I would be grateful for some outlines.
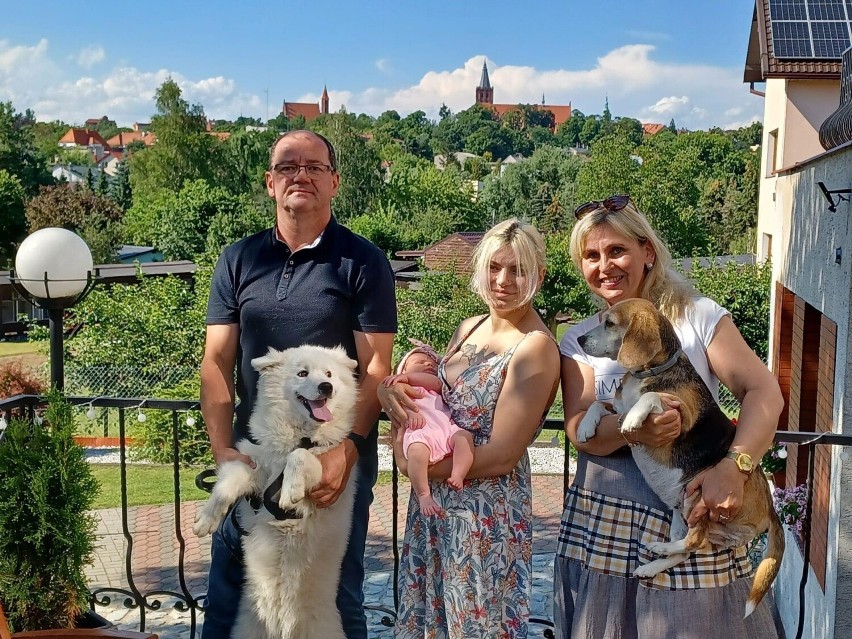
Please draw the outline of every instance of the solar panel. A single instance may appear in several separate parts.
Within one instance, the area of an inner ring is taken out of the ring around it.
[[[775,58],[812,59],[839,59],[852,40],[852,0],[769,0],[773,54]]]

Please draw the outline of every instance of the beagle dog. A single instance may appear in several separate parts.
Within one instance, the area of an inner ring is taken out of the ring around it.
[[[769,531],[767,553],[757,569],[745,610],[746,617],[752,613],[777,576],[785,545],[783,528],[774,509],[768,484],[762,472],[749,472],[744,487],[743,506],[736,516],[724,522],[712,522],[706,514],[694,527],[687,529],[685,519],[700,496],[700,490],[684,499],[684,488],[700,472],[715,465],[727,456],[735,435],[735,426],[721,411],[708,388],[683,351],[672,324],[648,300],[632,299],[617,303],[603,313],[601,324],[577,339],[579,344],[588,355],[613,359],[627,370],[611,407],[598,401],[589,408],[578,427],[577,440],[583,443],[593,436],[601,417],[614,412],[620,414],[620,431],[626,433],[641,429],[647,415],[664,411],[659,392],[670,393],[680,399],[681,433],[672,443],[657,447],[638,444],[631,446],[632,454],[647,483],[673,511],[671,542],[651,544],[648,549],[660,558],[636,568],[635,577],[649,578],[686,560],[691,552],[712,545],[718,548],[733,548],[746,544],[765,531]]]

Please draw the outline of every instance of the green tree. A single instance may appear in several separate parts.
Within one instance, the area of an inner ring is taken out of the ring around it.
[[[0,169],[0,268],[5,269],[10,265],[18,243],[26,236],[25,191],[19,179],[4,169]]]
[[[417,289],[399,289],[397,302],[399,318],[399,329],[395,339],[394,348],[395,360],[412,347],[408,338],[415,338],[430,344],[440,352],[444,352],[458,324],[465,318],[488,312],[487,308],[480,298],[471,292],[468,280],[450,273],[425,273],[420,281]]]
[[[33,112],[17,113],[11,102],[0,102],[0,168],[17,177],[28,197],[36,194],[40,186],[51,184],[53,180],[48,172],[45,160],[36,148],[31,127],[35,120]]]
[[[566,314],[573,322],[594,313],[595,307],[582,274],[578,273],[569,256],[570,232],[561,231],[545,234],[547,270],[542,287],[535,301],[535,305],[553,334],[556,334],[558,314]]]
[[[762,360],[767,362],[769,331],[771,275],[771,263],[739,265],[732,261],[722,266],[712,266],[704,269],[694,259],[691,271],[685,274],[690,278],[701,293],[717,302],[731,313],[733,321],[748,344]]]
[[[109,191],[108,195],[123,211],[127,211],[132,205],[132,190],[129,175],[130,170],[128,162],[120,162],[117,167],[117,171],[109,187]]]
[[[159,248],[167,260],[191,260],[204,253],[218,252],[222,246],[248,234],[271,225],[271,217],[263,220],[263,216],[257,214],[248,196],[234,196],[222,187],[214,187],[202,180],[187,182],[178,193],[163,191],[157,197],[136,204],[127,212],[125,221],[129,239],[142,244],[151,244]],[[215,236],[208,242],[211,229],[215,230]]]
[[[324,134],[333,144],[337,155],[340,178],[340,187],[333,203],[333,210],[338,220],[345,222],[354,217],[371,210],[372,205],[382,188],[380,159],[373,147],[368,144],[367,140],[354,129],[345,111],[329,116],[324,126],[316,128],[319,132]]]
[[[581,133],[584,127],[586,116],[577,109],[572,110],[571,117],[560,125],[556,134],[556,141],[560,146],[575,147],[581,145]]]
[[[131,168],[130,179],[135,198],[152,196],[159,190],[179,191],[186,182],[201,179],[214,183],[222,177],[224,163],[222,159],[221,144],[217,138],[206,133],[206,118],[200,104],[191,105],[181,97],[181,89],[170,77],[156,90],[155,97],[157,114],[152,117],[151,128],[157,137],[157,144],[134,153],[129,158]]]
[[[112,200],[98,195],[87,189],[68,185],[59,185],[42,188],[38,195],[27,202],[26,215],[30,233],[45,227],[63,227],[80,235],[86,242],[91,250],[95,263],[114,263],[117,248],[122,244],[122,234],[120,222],[123,212]]]
[[[591,200],[600,200],[617,193],[631,194],[638,177],[639,165],[634,156],[635,147],[627,137],[613,134],[599,139],[591,146],[589,160],[581,168],[577,177],[576,202],[583,202]]]

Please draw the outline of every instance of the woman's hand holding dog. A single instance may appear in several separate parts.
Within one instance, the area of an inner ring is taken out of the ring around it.
[[[671,443],[681,434],[681,415],[679,410],[680,402],[675,395],[664,393],[658,393],[665,409],[663,413],[652,413],[647,416],[640,428],[630,433],[627,440],[633,443],[641,443],[653,447],[659,447]]]
[[[742,506],[744,487],[747,475],[740,471],[732,460],[725,458],[715,466],[697,475],[686,487],[686,497],[691,496],[697,489],[701,488],[701,497],[697,500],[690,513],[686,523],[690,526],[694,526],[708,511],[710,520],[714,522],[730,520],[737,516]]]

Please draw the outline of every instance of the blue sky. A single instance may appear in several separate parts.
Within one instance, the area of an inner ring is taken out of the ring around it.
[[[331,96],[331,108],[377,115],[391,107],[403,115],[421,108],[433,119],[443,102],[456,112],[471,105],[484,58],[488,60],[496,103],[540,102],[543,93],[548,104],[570,104],[586,113],[600,113],[607,95],[612,113],[666,124],[673,117],[679,125],[695,129],[744,125],[760,117],[764,105],[741,81],[754,2],[746,0],[651,0],[539,2],[396,0],[361,1],[197,2],[193,0],[114,2],[33,0],[0,2],[0,101],[12,100],[17,110],[32,108],[40,120],[60,119],[73,123],[106,114],[122,125],[148,120],[154,111],[153,93],[166,77],[173,76],[191,102],[202,103],[209,118],[268,117],[276,115],[283,101],[317,101],[325,83]]]

